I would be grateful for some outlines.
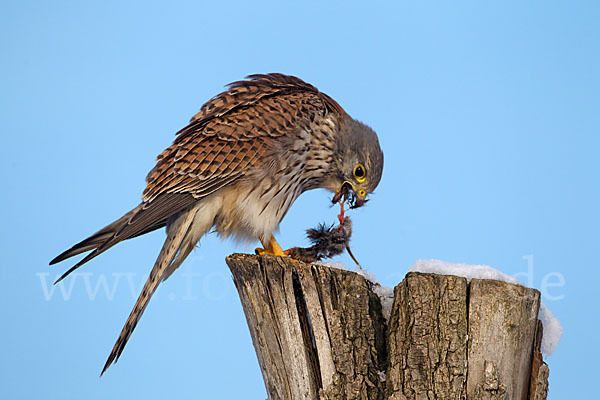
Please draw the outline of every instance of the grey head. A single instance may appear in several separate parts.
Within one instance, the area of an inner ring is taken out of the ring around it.
[[[336,203],[343,197],[350,195],[353,209],[365,204],[367,195],[375,190],[381,179],[383,168],[383,154],[380,147],[377,135],[370,127],[352,118],[348,118],[342,121],[336,140],[333,160],[330,171],[330,176],[325,187],[335,192],[332,202]]]

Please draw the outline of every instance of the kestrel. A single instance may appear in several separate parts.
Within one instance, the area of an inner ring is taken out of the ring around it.
[[[205,103],[187,126],[178,132],[173,143],[157,157],[157,163],[147,176],[141,204],[112,223],[53,259],[50,265],[87,251],[92,251],[61,276],[58,282],[82,265],[120,242],[166,226],[167,238],[140,295],[115,344],[102,372],[118,359],[149,301],[159,284],[170,276],[181,264],[204,234],[213,229],[223,237],[233,236],[239,239],[259,239],[263,246],[261,254],[286,255],[272,235],[299,194],[311,189],[324,188],[334,192],[333,203],[349,197],[353,207],[361,206],[380,181],[383,165],[383,156],[376,133],[366,125],[351,118],[335,100],[298,78],[274,73],[265,75],[251,75],[247,79],[229,84],[227,90]]]

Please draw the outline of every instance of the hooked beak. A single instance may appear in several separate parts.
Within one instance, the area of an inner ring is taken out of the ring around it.
[[[348,201],[351,209],[357,208],[363,205],[367,202],[366,198],[366,192],[361,189],[357,191],[353,184],[348,181],[344,181],[339,189],[336,191],[332,200],[332,203],[344,202]]]

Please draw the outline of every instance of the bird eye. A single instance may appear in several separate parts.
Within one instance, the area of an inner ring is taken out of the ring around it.
[[[360,183],[364,182],[366,179],[366,173],[365,169],[361,164],[357,164],[354,169],[354,176],[356,180]]]

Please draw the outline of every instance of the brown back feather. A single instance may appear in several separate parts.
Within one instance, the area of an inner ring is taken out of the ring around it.
[[[205,103],[187,126],[178,132],[174,143],[157,157],[157,164],[147,177],[147,185],[142,199],[148,203],[161,193],[190,193],[196,198],[201,198],[241,178],[254,168],[260,166],[264,158],[278,141],[301,128],[306,128],[312,120],[332,113],[341,119],[348,116],[338,103],[309,84],[295,77],[275,73],[264,75],[250,75],[248,80],[234,82],[229,85],[229,89]]]

